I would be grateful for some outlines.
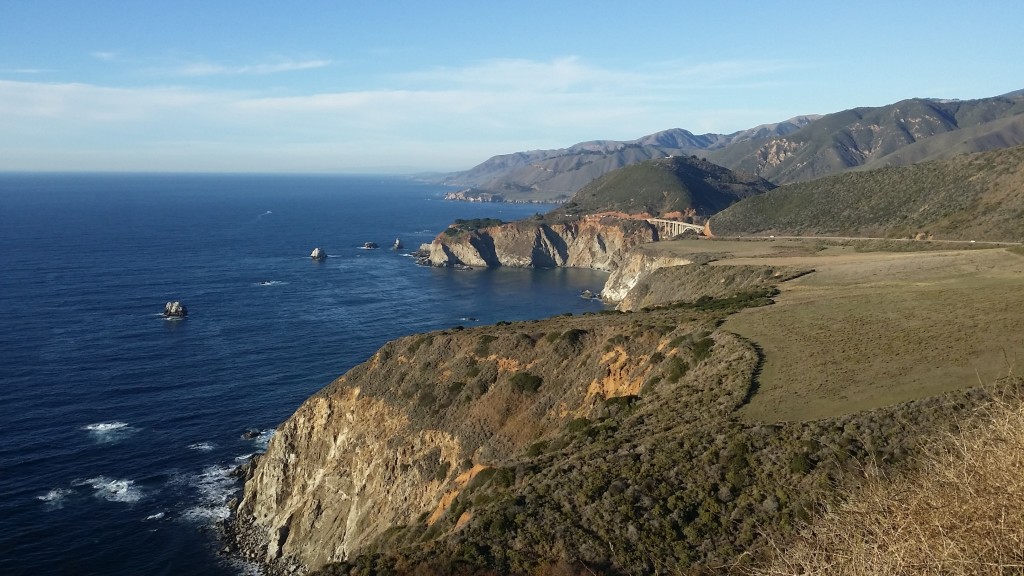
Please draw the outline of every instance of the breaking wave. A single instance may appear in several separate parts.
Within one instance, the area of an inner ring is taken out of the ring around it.
[[[77,480],[72,483],[73,486],[91,486],[94,490],[95,496],[113,502],[130,503],[134,503],[142,499],[144,495],[142,491],[139,487],[135,486],[134,481],[125,479],[114,479],[104,476],[97,477],[83,480]]]

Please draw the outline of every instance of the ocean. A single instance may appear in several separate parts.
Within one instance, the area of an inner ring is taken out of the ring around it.
[[[368,357],[386,341],[414,332],[599,310],[602,304],[578,297],[582,289],[600,290],[606,275],[588,270],[452,270],[417,266],[409,253],[457,218],[496,217],[511,221],[548,209],[544,206],[458,203],[440,200],[446,188],[393,177],[339,176],[91,174],[0,174],[0,417],[4,440],[0,447],[0,574],[168,574],[219,575],[257,573],[255,567],[221,555],[215,523],[227,515],[227,503],[240,487],[228,473],[264,448],[274,430],[304,399]],[[181,300],[190,312],[184,320],[165,320],[160,313],[170,300]],[[308,255],[318,245],[331,256],[323,262],[312,261]],[[407,249],[389,249],[397,237]],[[382,248],[362,249],[369,240]]]

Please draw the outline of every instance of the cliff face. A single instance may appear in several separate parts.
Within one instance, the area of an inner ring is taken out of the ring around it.
[[[551,267],[579,267],[610,271],[618,265],[627,249],[640,244],[658,240],[657,230],[644,220],[619,219],[606,217],[582,219],[574,222],[551,224],[523,221],[451,235],[442,232],[431,244],[430,261],[434,266],[446,266],[458,264],[473,266]]]
[[[601,292],[602,298],[610,302],[619,302],[626,298],[627,294],[643,279],[647,277],[656,270],[666,267],[675,266],[684,266],[692,264],[690,260],[678,257],[660,255],[651,251],[635,248],[627,253],[622,257],[620,266],[613,270]]]
[[[450,514],[448,525],[469,523],[473,513],[452,512],[453,504],[478,475],[522,455],[531,444],[556,433],[572,419],[595,417],[610,398],[636,396],[657,367],[649,364],[649,356],[672,337],[660,331],[636,333],[628,347],[620,335],[631,329],[622,317],[559,318],[527,325],[497,326],[413,336],[389,343],[372,357],[305,402],[279,429],[251,472],[235,514],[234,530],[247,556],[285,571],[297,567],[313,568],[346,559],[363,550],[391,528],[420,524],[428,528]],[[711,324],[688,319],[676,328],[681,333],[710,328]]]

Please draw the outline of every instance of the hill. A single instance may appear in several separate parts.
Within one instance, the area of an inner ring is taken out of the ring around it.
[[[574,194],[569,202],[549,213],[552,218],[608,212],[620,212],[629,214],[672,215],[703,219],[744,198],[764,193],[775,186],[760,178],[742,175],[698,158],[675,156],[640,163],[624,167],[603,175]]]
[[[909,166],[850,172],[813,181],[783,186],[761,196],[749,198],[714,216],[710,222],[715,235],[772,234],[898,237],[922,236],[943,239],[1006,241],[1024,241],[1024,197],[1019,193],[1024,185],[1024,146],[967,155]]]

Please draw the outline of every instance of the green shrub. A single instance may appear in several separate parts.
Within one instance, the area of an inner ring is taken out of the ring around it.
[[[542,384],[543,380],[541,377],[527,372],[518,372],[511,377],[510,381],[514,388],[521,392],[536,392]]]
[[[672,383],[678,382],[688,371],[690,367],[686,361],[677,356],[673,356],[669,361],[669,366],[664,378]]]
[[[488,356],[491,343],[498,339],[496,336],[485,334],[480,336],[475,349],[474,352],[477,356],[484,357]]]

